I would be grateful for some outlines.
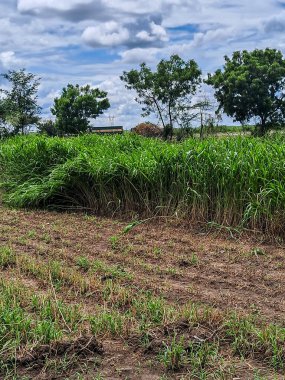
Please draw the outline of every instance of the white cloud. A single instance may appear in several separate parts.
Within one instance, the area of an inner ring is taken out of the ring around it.
[[[159,49],[157,48],[150,48],[146,49],[142,48],[133,48],[135,49],[126,50],[119,53],[122,59],[122,62],[125,63],[137,64],[142,62],[146,62],[150,63],[155,61],[156,55],[159,51]]]
[[[12,67],[19,66],[17,65],[21,64],[21,60],[17,59],[14,51],[4,51],[0,53],[0,64],[2,64],[3,68],[8,69]]]
[[[129,31],[125,28],[121,26],[115,21],[111,21],[95,26],[87,27],[84,31],[82,35],[83,40],[88,44],[92,46],[96,46],[100,45],[105,46],[114,46],[122,44],[126,42],[129,38]]]
[[[161,41],[165,42],[168,41],[168,38],[166,30],[160,25],[156,24],[153,22],[151,22],[150,25],[150,32],[149,32],[145,30],[141,31],[136,34],[136,37],[141,40],[149,42],[157,41]]]

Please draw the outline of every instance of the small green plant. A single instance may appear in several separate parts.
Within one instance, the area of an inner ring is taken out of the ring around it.
[[[256,347],[256,343],[253,338],[254,330],[255,330],[254,319],[251,317],[242,317],[235,313],[232,313],[228,319],[225,323],[226,332],[226,336],[231,340],[234,353],[242,357],[247,357],[250,353],[254,351]]]
[[[90,269],[92,265],[90,261],[87,257],[79,257],[76,261],[76,265],[85,272],[86,272]]]
[[[265,256],[266,254],[266,253],[263,249],[256,247],[258,248],[253,248],[250,252],[250,256],[254,256],[256,257],[261,256]]]
[[[47,344],[51,342],[51,341],[58,340],[62,337],[63,333],[62,331],[56,323],[52,321],[48,320],[41,320],[36,324],[33,330],[33,333],[36,339],[37,340]]]
[[[153,252],[154,256],[159,257],[160,257],[162,253],[162,249],[158,247],[154,247]]]
[[[131,306],[131,310],[134,316],[142,323],[148,324],[157,325],[161,324],[167,316],[173,314],[173,309],[168,304],[167,306],[163,298],[153,296],[150,291],[146,293],[135,298],[134,298]]]
[[[50,265],[50,273],[52,281],[54,281],[57,286],[61,286],[63,282],[62,281],[62,270],[61,263],[58,261],[55,260],[51,261],[49,265]]]
[[[100,260],[94,260],[92,263],[92,267],[95,272],[98,272],[105,276],[103,277],[115,279],[118,278],[132,279],[132,275],[125,270],[125,269],[118,265],[109,265],[104,262]]]
[[[190,265],[196,266],[198,264],[199,260],[197,254],[193,253],[190,258]]]
[[[92,332],[95,336],[99,334],[109,334],[113,336],[117,336],[121,334],[122,334],[124,325],[124,318],[121,314],[114,310],[105,310],[101,312],[100,312],[95,316],[90,318],[90,322],[91,330]]]
[[[43,233],[42,240],[47,244],[49,244],[51,241],[52,240],[50,234],[46,233],[44,235]]]
[[[104,380],[104,378],[102,374],[100,373],[99,373],[91,380]]]
[[[118,249],[119,245],[119,236],[115,235],[113,237],[112,235],[109,239],[109,241],[111,244],[112,249],[114,250]]]
[[[36,234],[36,232],[33,228],[32,230],[29,230],[27,234],[27,237],[32,239],[35,238]]]
[[[7,246],[2,246],[4,247],[0,247],[0,267],[2,267],[4,269],[8,267],[12,266],[16,264],[16,255],[14,251],[9,247]]]
[[[187,361],[186,357],[187,359],[186,351],[184,347],[184,338],[182,337],[181,336],[178,340],[176,334],[169,345],[165,344],[165,346],[159,356],[161,361],[168,370],[178,370],[182,368],[186,363]]]
[[[197,376],[197,378],[202,379],[208,379],[207,375],[209,374],[209,367],[218,361],[219,357],[218,353],[219,349],[218,345],[212,343],[206,342],[198,342],[190,341],[187,347],[187,361],[191,369],[192,377]]]

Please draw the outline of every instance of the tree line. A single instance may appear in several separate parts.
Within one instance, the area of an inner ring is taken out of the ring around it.
[[[196,117],[201,116],[201,131],[203,126],[202,112],[213,107],[208,98],[195,100],[202,83],[212,86],[217,104],[216,114],[224,113],[243,125],[254,119],[256,126],[255,133],[263,137],[271,128],[282,127],[285,123],[285,59],[280,51],[268,48],[263,50],[245,51],[234,52],[231,57],[225,56],[225,62],[223,67],[212,74],[208,74],[207,78],[202,78],[202,72],[198,65],[193,59],[186,61],[177,55],[172,55],[169,60],[162,59],[153,70],[143,62],[138,69],[123,72],[120,78],[124,83],[127,89],[132,90],[137,94],[135,99],[142,108],[142,116],[156,115],[163,128],[164,139],[171,139],[174,127],[189,128]],[[54,103],[50,111],[55,117],[55,121],[41,121],[40,116],[41,109],[38,104],[38,90],[40,83],[40,78],[22,69],[18,71],[10,71],[1,76],[10,83],[10,88],[0,89],[0,134],[9,135],[24,133],[30,125],[37,125],[39,130],[51,135],[77,134],[87,132],[92,129],[90,119],[95,119],[111,106],[106,92],[89,86],[82,86],[69,84],[63,88],[60,96],[54,99]]]

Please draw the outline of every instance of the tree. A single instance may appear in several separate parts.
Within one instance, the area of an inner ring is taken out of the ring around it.
[[[55,125],[60,133],[75,134],[86,132],[90,127],[90,123],[89,119],[97,117],[111,106],[107,97],[107,93],[96,88],[92,88],[88,85],[81,87],[77,84],[77,85],[68,84],[67,87],[63,88],[61,96],[59,98],[55,98],[54,105],[51,109],[52,114],[56,116],[56,120]]]
[[[37,95],[38,89],[40,82],[40,78],[37,78],[33,73],[26,73],[25,68],[18,71],[13,70],[1,75],[11,83],[11,90],[4,89],[0,89],[0,93],[4,95],[0,101],[0,111],[4,122],[12,127],[12,133],[16,134],[20,132],[23,134],[29,125],[35,124],[39,119],[40,108],[37,103],[38,98]]]
[[[53,120],[42,120],[37,123],[37,127],[40,134],[44,134],[48,136],[53,137],[58,135],[58,131]]]
[[[172,55],[169,60],[161,60],[157,66],[156,71],[152,71],[144,62],[140,66],[140,70],[133,70],[126,72],[120,77],[122,81],[126,83],[126,88],[134,90],[138,93],[135,100],[142,105],[143,117],[147,116],[154,112],[158,117],[163,126],[165,138],[172,137],[174,124],[179,122],[189,110],[189,97],[194,94],[201,81],[201,72],[197,64],[193,59],[186,62],[177,55]]]
[[[232,117],[243,125],[254,117],[258,119],[257,127],[258,133],[263,136],[269,129],[275,125],[279,125],[284,122],[285,110],[284,94],[285,76],[285,61],[281,52],[274,49],[257,50],[251,52],[245,51],[233,53],[232,58],[225,56],[225,63],[223,70],[219,69],[212,75],[208,74],[208,78],[206,82],[214,87],[215,91],[215,96],[219,104],[219,111],[223,110],[227,115]]]

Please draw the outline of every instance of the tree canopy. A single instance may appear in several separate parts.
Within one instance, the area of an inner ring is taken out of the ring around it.
[[[78,84],[74,85],[68,83],[67,87],[63,88],[61,96],[54,99],[54,105],[51,109],[52,114],[56,116],[55,126],[60,133],[75,134],[86,132],[90,127],[90,118],[96,118],[111,106],[107,97],[107,92],[102,91],[97,88],[92,88],[88,85],[80,87]]]
[[[152,71],[145,63],[141,63],[139,71],[134,69],[128,72],[124,72],[120,79],[127,84],[125,88],[135,90],[137,94],[136,101],[142,105],[143,116],[147,116],[154,112],[157,115],[164,129],[165,137],[172,136],[173,127],[174,123],[178,123],[189,109],[190,105],[189,97],[194,94],[201,81],[201,72],[197,64],[194,60],[185,61],[177,55],[172,55],[169,60],[161,60],[157,66],[156,71]]]
[[[223,68],[216,71],[213,75],[209,74],[206,82],[214,87],[215,91],[215,96],[219,104],[219,110],[221,110],[242,124],[249,121],[253,118],[257,118],[258,133],[263,136],[270,128],[284,122],[285,110],[284,94],[285,76],[285,61],[281,52],[277,50],[268,48],[264,50],[255,50],[251,52],[245,51],[238,51],[233,53],[232,58],[225,56],[225,64]]]
[[[26,72],[24,68],[18,71],[13,70],[1,75],[3,77],[10,83],[11,87],[10,89],[0,89],[2,96],[0,100],[0,108],[1,118],[5,124],[7,124],[12,127],[12,133],[16,134],[20,132],[24,133],[26,129],[29,125],[34,124],[39,120],[39,115],[41,108],[37,105],[38,98],[37,93],[40,82],[40,78],[37,78],[34,74]]]

